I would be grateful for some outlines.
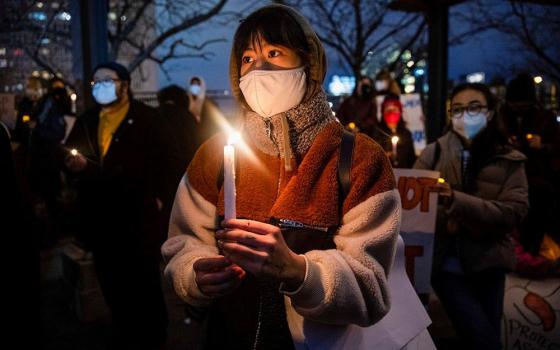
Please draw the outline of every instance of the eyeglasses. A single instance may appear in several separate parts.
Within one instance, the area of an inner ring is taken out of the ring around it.
[[[119,81],[122,79],[110,78],[105,78],[107,79],[95,80],[91,81],[90,84],[92,87],[97,84],[105,85],[106,86],[112,83],[113,82]]]
[[[467,114],[467,115],[472,116],[470,117],[475,116],[481,112],[485,112],[484,113],[488,111],[488,106],[479,104],[478,103],[474,103],[466,106],[455,106],[453,107],[448,111],[452,118],[457,119],[458,119],[463,117],[465,110]]]

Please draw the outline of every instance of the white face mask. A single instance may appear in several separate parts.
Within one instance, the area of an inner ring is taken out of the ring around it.
[[[377,80],[375,83],[375,87],[377,91],[384,91],[388,89],[388,85],[389,85],[387,80]]]
[[[487,118],[484,114],[480,113],[474,116],[465,115],[461,118],[453,118],[452,121],[453,129],[459,134],[468,140],[472,139],[486,127],[487,123]]]
[[[112,103],[117,100],[116,89],[115,83],[111,81],[112,82],[100,82],[93,85],[92,94],[97,103],[101,105],[107,105]]]
[[[201,90],[201,86],[197,84],[193,84],[192,86],[191,84],[189,89],[191,94],[195,96],[198,96],[200,94]]]
[[[286,70],[254,70],[241,77],[239,86],[247,103],[255,112],[264,117],[269,117],[289,110],[298,105],[301,101],[306,91],[306,75],[303,67]]]

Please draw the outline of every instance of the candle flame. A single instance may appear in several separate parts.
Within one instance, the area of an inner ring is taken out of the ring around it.
[[[391,141],[393,144],[397,144],[399,140],[399,137],[397,136],[393,136],[391,139]]]
[[[74,156],[78,155],[78,153],[77,149],[72,149],[70,152],[72,156]]]
[[[438,177],[438,181],[437,179],[438,183],[445,183],[445,179],[440,177],[439,179]]]
[[[29,115],[25,115],[22,117],[22,121],[25,123],[29,122],[30,121],[30,117]]]
[[[233,132],[229,135],[227,144],[230,145],[234,145],[240,142],[241,140],[241,135],[237,132]]]
[[[349,129],[354,129],[356,128],[356,124],[354,122],[350,122],[348,125]]]
[[[529,140],[533,138],[533,134],[530,134],[530,133],[526,135],[527,140]]]

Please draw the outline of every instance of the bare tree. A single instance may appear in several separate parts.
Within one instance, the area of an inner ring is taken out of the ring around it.
[[[235,13],[221,13],[228,0],[109,0],[108,38],[110,59],[128,62],[128,68],[131,72],[139,68],[144,61],[149,60],[156,62],[164,69],[163,64],[169,60],[183,58],[197,58],[208,59],[213,54],[209,49],[209,45],[225,40],[220,38],[203,39],[204,35],[196,35],[204,23],[232,17]],[[29,1],[8,2],[9,7],[0,16],[0,28],[2,33],[17,34],[22,38],[21,45],[27,56],[33,60],[35,64],[53,75],[71,76],[71,68],[60,65],[59,59],[51,51],[61,50],[70,54],[72,49],[69,1],[58,1],[56,7],[50,6],[49,2]],[[43,45],[50,42],[51,50],[45,50]]]
[[[476,0],[471,7],[471,11],[466,12],[462,17],[474,26],[486,26],[490,29],[497,30],[511,38],[510,44],[512,65],[516,60],[523,59],[523,70],[543,73],[560,82],[560,42],[557,37],[560,30],[560,7],[524,3],[520,1],[509,0],[509,4],[493,4],[480,0]]]
[[[397,43],[409,46],[420,36],[424,28],[422,15],[396,12],[391,11],[388,7],[390,1],[386,0],[377,1],[365,0],[295,0],[285,2],[301,10],[307,17],[315,29],[321,41],[334,50],[356,78],[361,74],[368,57],[380,53],[390,45]]]

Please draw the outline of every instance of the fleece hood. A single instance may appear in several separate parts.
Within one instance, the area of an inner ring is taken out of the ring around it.
[[[276,11],[282,11],[288,13],[300,26],[305,35],[310,51],[308,67],[306,67],[307,85],[306,93],[303,98],[302,103],[309,101],[312,98],[320,91],[322,91],[322,84],[325,77],[327,66],[327,62],[325,52],[321,42],[306,19],[293,8],[283,5],[273,4],[260,9],[272,8]],[[229,71],[230,73],[230,82],[233,95],[243,108],[250,111],[251,109],[246,102],[242,93],[239,87],[239,82],[240,76],[239,72],[240,68],[239,62],[236,62],[235,54],[232,46],[230,57]]]

